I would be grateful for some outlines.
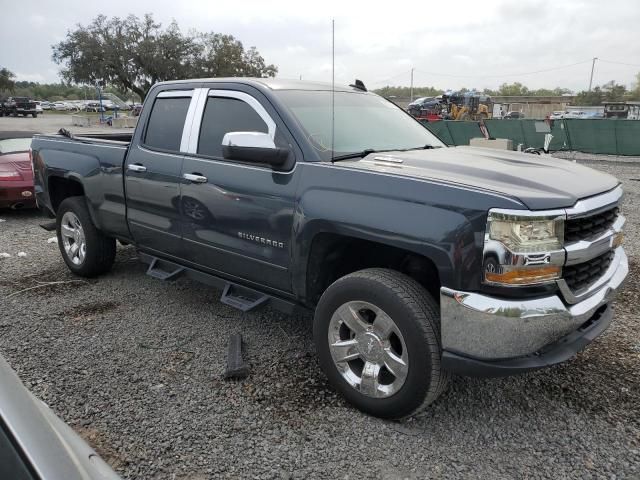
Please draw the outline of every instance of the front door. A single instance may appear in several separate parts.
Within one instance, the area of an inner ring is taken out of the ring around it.
[[[285,172],[275,171],[267,165],[252,165],[222,158],[222,137],[229,132],[267,132],[278,146],[290,145],[290,139],[271,106],[258,100],[260,95],[231,90],[209,90],[201,103],[200,112],[196,111],[189,149],[183,160],[181,198],[182,226],[186,259],[203,269],[259,283],[286,292],[291,291],[290,272],[292,226],[295,192],[295,169]]]
[[[179,208],[181,172],[183,157],[181,145],[186,145],[186,139],[183,143],[183,133],[193,90],[159,92],[154,102],[147,120],[146,128],[136,147],[132,146],[128,154],[125,167],[125,186],[127,202],[127,215],[130,231],[138,246],[179,257],[182,251]]]

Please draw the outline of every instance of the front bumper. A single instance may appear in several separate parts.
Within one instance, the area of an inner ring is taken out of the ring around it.
[[[618,247],[609,269],[588,297],[575,304],[567,304],[557,295],[527,300],[519,300],[495,298],[478,293],[457,291],[445,287],[441,287],[441,319],[443,358],[443,367],[461,374],[484,375],[503,375],[542,367],[561,362],[571,357],[606,329],[611,320],[610,302],[628,274],[628,260],[622,247]]]

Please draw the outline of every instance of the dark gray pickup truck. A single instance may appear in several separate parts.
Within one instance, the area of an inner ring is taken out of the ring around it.
[[[615,178],[571,162],[543,156],[469,147],[449,148],[397,106],[365,90],[361,83],[332,90],[329,85],[295,81],[252,79],[211,79],[160,83],[149,92],[134,135],[36,136],[31,144],[38,205],[56,216],[59,245],[65,263],[78,275],[93,276],[107,272],[115,259],[116,240],[135,245],[153,277],[164,280],[187,276],[223,289],[221,301],[246,311],[265,304],[291,313],[297,309],[315,310],[314,335],[320,364],[333,386],[358,408],[381,417],[396,418],[410,415],[434,401],[446,386],[451,373],[484,376],[512,374],[552,365],[569,359],[608,327],[612,318],[611,302],[629,270],[622,246],[621,187]]]

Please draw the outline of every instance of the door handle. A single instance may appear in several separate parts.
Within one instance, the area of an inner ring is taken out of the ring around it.
[[[184,175],[183,173],[183,178],[193,183],[205,183],[208,181],[207,177],[198,174],[192,173],[185,173]]]
[[[146,172],[147,170],[148,169],[144,166],[140,164],[128,164],[127,167],[127,169],[135,172]]]

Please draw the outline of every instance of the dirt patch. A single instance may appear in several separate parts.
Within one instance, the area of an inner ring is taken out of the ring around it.
[[[121,469],[127,465],[126,460],[121,457],[116,450],[110,446],[104,434],[93,428],[85,427],[74,427],[75,432],[81,437],[98,453],[98,455],[114,469]]]
[[[189,351],[180,350],[178,351],[172,351],[168,353],[166,361],[161,368],[161,372],[169,376],[174,376],[178,373],[185,374],[185,370],[189,369],[189,364],[193,359],[196,353]]]
[[[68,319],[75,322],[85,322],[93,320],[95,317],[111,311],[117,308],[121,304],[111,301],[99,301],[97,302],[93,302],[66,310],[62,315]]]
[[[74,289],[85,286],[91,282],[73,275],[63,266],[57,266],[42,270],[38,273],[5,278],[0,278],[0,287],[5,287],[9,290],[6,293],[5,298],[23,294],[40,295],[57,294],[67,290]]]

